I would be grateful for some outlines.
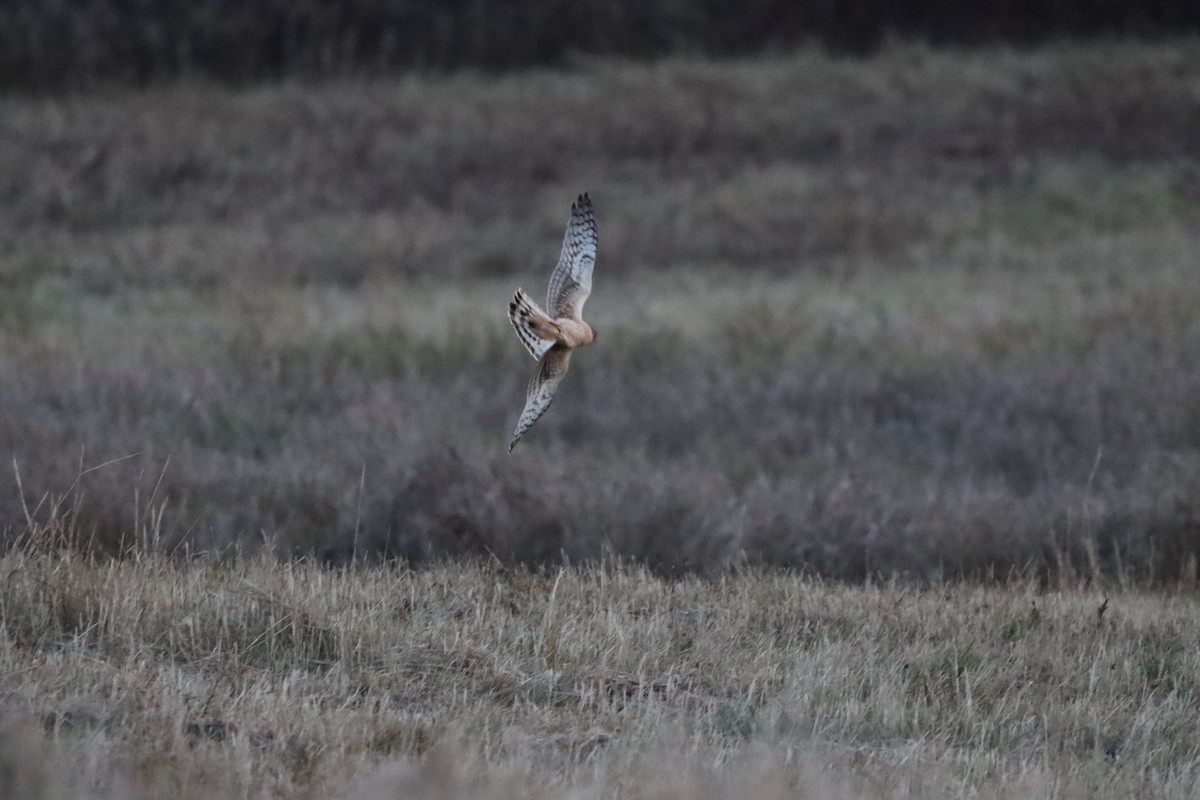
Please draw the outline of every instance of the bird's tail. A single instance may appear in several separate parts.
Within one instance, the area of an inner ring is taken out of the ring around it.
[[[553,322],[549,317],[522,289],[518,289],[509,305],[509,318],[521,342],[535,359],[539,359],[554,345],[556,338],[556,330]]]

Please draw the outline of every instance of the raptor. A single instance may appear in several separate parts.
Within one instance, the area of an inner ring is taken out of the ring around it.
[[[521,438],[547,410],[561,381],[567,372],[572,353],[575,349],[592,343],[597,337],[597,330],[582,318],[582,307],[590,294],[597,249],[597,232],[591,201],[586,191],[573,202],[559,260],[551,274],[546,302],[547,312],[540,307],[519,287],[509,305],[509,317],[521,341],[532,357],[538,360],[538,366],[528,386],[526,402],[518,421],[509,448],[510,453]]]

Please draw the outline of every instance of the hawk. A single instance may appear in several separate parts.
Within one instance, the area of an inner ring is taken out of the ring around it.
[[[585,191],[573,202],[560,256],[550,278],[546,303],[549,313],[542,309],[519,287],[509,305],[509,317],[519,338],[532,357],[538,360],[538,366],[528,386],[526,402],[515,429],[509,452],[550,406],[555,392],[567,371],[573,349],[593,343],[597,337],[596,329],[581,318],[582,308],[591,291],[593,270],[597,249],[596,225],[590,198]]]

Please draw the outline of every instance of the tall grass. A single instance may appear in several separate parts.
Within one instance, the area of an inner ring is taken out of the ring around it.
[[[923,591],[893,583],[852,587],[753,569],[733,579],[659,579],[643,569],[610,565],[538,573],[490,564],[336,570],[263,558],[184,564],[153,555],[117,562],[25,550],[0,557],[0,795],[25,800],[72,798],[402,797],[815,798],[997,797],[1186,798],[1196,793],[1198,670],[1195,596],[1104,588],[953,585]]]
[[[146,540],[171,554],[271,551],[341,562],[400,557],[414,563],[468,554],[530,564],[627,557],[669,574],[775,564],[840,578],[903,575],[916,580],[1060,573],[1190,580],[1199,543],[1200,373],[1195,104],[1200,49],[1184,41],[969,53],[896,46],[865,62],[808,54],[744,62],[591,63],[577,72],[268,87],[232,92],[194,84],[133,94],[1,101],[0,211],[10,223],[0,243],[0,438],[11,477],[0,497],[0,528],[10,544],[61,531],[61,544],[117,555]],[[568,199],[584,188],[596,198],[602,243],[590,313],[603,337],[577,360],[556,404],[512,457],[503,451],[531,368],[502,316],[513,285],[540,286],[556,256]]]

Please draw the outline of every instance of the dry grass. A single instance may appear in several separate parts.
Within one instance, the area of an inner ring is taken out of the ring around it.
[[[1197,790],[1197,559],[1200,555],[1200,296],[1199,47],[1188,41],[968,53],[895,46],[864,62],[807,54],[744,62],[585,63],[571,72],[224,90],[191,84],[131,94],[0,100],[0,442],[12,479],[0,498],[0,795],[24,797],[683,797],[1191,797]],[[586,187],[597,201],[602,247],[589,314],[601,331],[548,414],[512,457],[504,452],[530,366],[502,316],[512,287],[541,285],[554,257],[568,199]]]
[[[1189,797],[1197,790],[1197,713],[1200,703],[1197,596],[1106,588],[1046,591],[1029,584],[992,588],[962,585],[916,590],[895,585],[848,587],[755,570],[732,578],[665,581],[639,569],[607,567],[539,573],[488,566],[338,571],[266,559],[178,565],[153,557],[104,564],[73,556],[15,552],[2,559],[0,790],[8,797],[294,797],[737,797],[1018,797]]]
[[[11,224],[0,241],[0,435],[23,483],[0,494],[0,529],[11,542],[57,524],[55,507],[74,509],[74,543],[113,553],[150,538],[171,552],[274,549],[330,558],[401,556],[413,562],[471,552],[535,564],[620,554],[666,572],[719,571],[744,562],[793,566],[832,576],[987,576],[1061,568],[1173,581],[1198,550],[1200,284],[1195,278],[1200,210],[1195,132],[1200,48],[1189,39],[1166,45],[1098,44],[1020,53],[953,53],[898,46],[864,62],[807,54],[748,62],[590,63],[573,72],[228,90],[188,85],[134,94],[0,100],[0,211]],[[567,199],[584,187],[598,200],[603,250],[590,314],[604,333],[519,454],[503,453],[529,369],[501,314],[513,284],[540,285],[555,255]]]

